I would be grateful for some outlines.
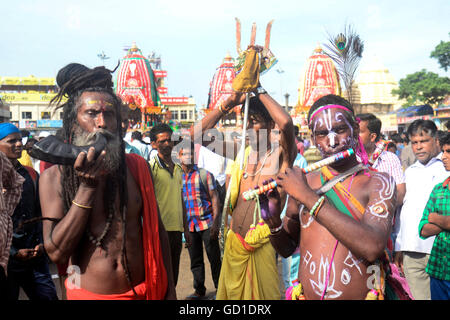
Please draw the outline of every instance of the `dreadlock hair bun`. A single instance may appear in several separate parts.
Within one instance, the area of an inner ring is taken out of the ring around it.
[[[113,90],[112,71],[109,70],[102,66],[91,69],[79,63],[71,63],[59,70],[56,79],[57,84],[59,87],[59,91],[58,96],[65,96],[70,97],[83,90],[90,88],[101,88],[112,92]]]
[[[63,87],[68,81],[75,77],[76,77],[89,70],[89,68],[81,64],[77,63],[71,63],[60,69],[57,75],[56,80],[57,84],[59,88]]]

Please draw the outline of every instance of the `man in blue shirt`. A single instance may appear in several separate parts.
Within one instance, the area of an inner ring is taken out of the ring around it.
[[[198,168],[194,163],[194,144],[183,144],[179,151],[179,157],[183,171],[182,177],[183,183],[183,195],[187,216],[187,221],[191,243],[188,248],[191,261],[191,270],[193,274],[195,292],[186,298],[189,300],[205,299],[206,289],[204,284],[205,280],[205,267],[203,257],[203,243],[205,248],[211,268],[211,272],[215,288],[217,289],[220,274],[221,264],[220,249],[218,239],[221,213],[219,209],[219,200],[214,177],[211,173],[203,169]]]

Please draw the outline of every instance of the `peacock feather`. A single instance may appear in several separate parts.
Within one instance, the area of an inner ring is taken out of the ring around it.
[[[362,53],[364,49],[364,44],[357,33],[353,29],[350,25],[346,25],[343,32],[336,35],[328,34],[328,43],[324,43],[324,52],[334,61],[337,70],[347,92],[348,99],[352,104],[352,86],[357,68],[362,57]]]

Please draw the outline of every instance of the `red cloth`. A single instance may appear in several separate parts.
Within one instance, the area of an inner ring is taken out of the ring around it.
[[[54,164],[41,160],[39,166],[40,173],[41,173],[48,168],[50,168],[53,164],[54,166]]]
[[[448,187],[450,191],[450,186],[449,181],[450,183],[450,177],[446,179],[443,183],[443,187],[449,186]]]
[[[70,300],[145,300],[147,295],[146,283],[144,282],[134,287],[137,294],[135,297],[133,290],[130,290],[124,293],[116,294],[107,294],[109,295],[93,293],[84,289],[80,288],[72,288],[73,285],[69,284],[69,279],[66,279],[65,283],[67,299]]]
[[[164,299],[168,285],[167,273],[164,265],[159,235],[159,225],[157,205],[152,179],[149,167],[145,159],[135,154],[127,154],[126,159],[127,165],[140,188],[142,198],[143,202],[142,206],[143,216],[143,241],[145,269],[145,281],[147,288],[146,298],[149,300],[159,300]]]

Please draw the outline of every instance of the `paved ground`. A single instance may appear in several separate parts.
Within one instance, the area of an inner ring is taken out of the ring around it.
[[[177,294],[177,298],[180,300],[184,300],[186,297],[194,292],[193,285],[193,278],[192,273],[190,269],[190,259],[188,251],[189,250],[183,247],[180,262],[180,266],[178,283],[176,288]],[[206,295],[206,299],[213,299],[215,294],[215,290],[211,275],[210,265],[205,252],[204,251],[205,271],[205,285],[207,289]],[[55,265],[50,265],[50,270],[52,274],[55,285],[57,289],[58,296],[59,296],[61,300],[61,289],[59,279],[57,276],[57,271]],[[280,282],[280,295],[283,297],[284,287],[281,281],[281,262],[279,257],[278,260],[278,267]],[[21,291],[19,299],[22,300],[27,300],[26,295]]]

